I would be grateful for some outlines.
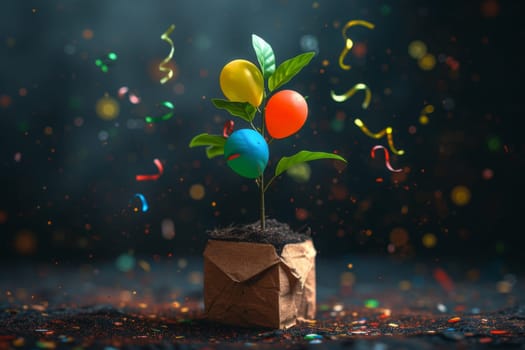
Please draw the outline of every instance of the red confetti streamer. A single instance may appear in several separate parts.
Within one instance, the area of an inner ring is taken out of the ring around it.
[[[158,170],[158,174],[150,174],[136,175],[136,181],[137,181],[158,180],[163,173],[164,171],[163,165],[159,159],[154,159],[153,161],[156,166]]]
[[[234,124],[233,120],[229,120],[224,123],[223,132],[223,136],[226,138],[228,138],[231,134],[232,133],[234,128]]]
[[[434,269],[433,274],[434,279],[438,282],[443,289],[448,293],[452,292],[454,289],[454,284],[452,280],[447,273],[443,269],[438,267]]]
[[[383,146],[379,145],[377,145],[373,147],[371,151],[371,158],[375,159],[375,151],[378,149],[383,149],[384,153],[386,167],[392,172],[401,172],[404,170],[400,169],[394,169],[391,165],[390,163],[388,150]]]

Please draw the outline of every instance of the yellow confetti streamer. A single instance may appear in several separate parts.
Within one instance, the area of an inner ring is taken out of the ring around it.
[[[393,135],[393,130],[391,127],[387,127],[386,129],[387,139],[388,144],[391,151],[396,154],[398,155],[402,155],[405,153],[404,150],[397,150],[394,145],[393,138],[392,133]]]
[[[398,155],[402,155],[405,153],[404,150],[399,150],[395,148],[393,140],[393,129],[389,126],[382,130],[378,132],[374,133],[370,131],[360,119],[356,118],[354,121],[354,124],[359,127],[364,134],[372,138],[377,139],[383,138],[386,135],[389,148],[394,153]]]
[[[165,83],[173,77],[173,69],[164,66],[172,59],[174,52],[174,46],[173,42],[169,36],[173,31],[175,29],[175,25],[173,23],[161,36],[161,40],[163,40],[169,43],[171,47],[169,55],[159,64],[159,70],[163,72],[168,72],[166,76],[160,79],[160,83],[163,84]]]
[[[351,97],[358,91],[364,90],[365,92],[365,98],[362,104],[362,109],[367,109],[371,101],[371,97],[372,97],[371,91],[367,85],[363,83],[358,83],[342,95],[337,95],[332,89],[330,93],[333,100],[337,102],[343,102],[350,98]]]
[[[350,70],[351,66],[344,63],[344,59],[348,53],[349,53],[353,46],[353,41],[347,37],[346,32],[349,28],[355,26],[360,25],[358,26],[363,26],[371,30],[375,28],[375,25],[367,21],[363,20],[351,20],[346,23],[342,30],[342,34],[345,41],[345,46],[342,51],[339,57],[339,63],[340,67],[344,70]]]

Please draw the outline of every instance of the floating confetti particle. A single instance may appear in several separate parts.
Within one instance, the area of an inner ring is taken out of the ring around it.
[[[99,67],[102,72],[107,73],[109,70],[109,66],[114,63],[117,59],[118,57],[116,53],[112,52],[111,52],[102,58],[99,58],[95,60],[95,64],[98,68]]]
[[[318,334],[312,333],[310,334],[308,334],[304,336],[304,340],[311,340],[318,339],[322,339],[322,336]]]
[[[225,122],[223,128],[223,137],[227,138],[230,136],[234,129],[234,122],[233,120],[229,120]]]
[[[375,139],[379,139],[385,136],[386,134],[386,129],[384,129],[376,133],[373,133],[369,131],[369,130],[360,119],[356,118],[354,121],[354,124],[359,127],[364,134],[370,137]]]
[[[457,317],[453,317],[451,318],[446,322],[451,323],[457,323],[462,320],[460,319],[462,318],[455,316]]]
[[[114,119],[118,117],[119,113],[119,105],[117,101],[111,97],[107,95],[97,100],[95,108],[97,114],[101,119],[109,121]]]
[[[170,51],[168,55],[159,65],[159,70],[162,72],[168,72],[167,75],[160,79],[160,84],[164,84],[173,77],[173,70],[170,68],[164,66],[172,59],[174,52],[174,46],[173,42],[169,36],[173,31],[175,29],[175,25],[173,23],[161,36],[161,40],[163,40],[169,43],[170,47]]]
[[[140,175],[136,175],[136,181],[156,180],[158,180],[163,173],[164,170],[162,162],[158,159],[154,159],[153,161],[156,166],[158,170],[158,173],[156,174]]]
[[[342,95],[338,95],[332,90],[331,89],[330,94],[332,98],[335,102],[343,102],[350,98],[358,91],[364,90],[365,92],[365,97],[363,102],[362,103],[362,107],[363,109],[367,109],[371,101],[371,95],[372,97],[371,91],[367,85],[363,83],[360,83],[356,84]]]
[[[411,57],[415,59],[420,59],[426,55],[427,53],[427,47],[425,43],[419,40],[414,40],[409,44],[408,48],[408,52]]]
[[[471,194],[469,189],[465,186],[456,186],[452,189],[451,194],[451,198],[454,203],[459,206],[463,206],[469,203],[470,202]]]
[[[129,88],[125,86],[122,87],[118,89],[118,97],[122,99],[127,94],[128,94],[128,98],[131,104],[136,104],[140,103],[141,99],[135,93],[131,92],[129,92]]]
[[[344,59],[348,53],[349,53],[353,46],[353,41],[346,35],[346,31],[351,27],[359,25],[359,26],[363,26],[371,30],[375,28],[375,25],[367,21],[361,20],[351,20],[346,23],[342,30],[342,35],[345,41],[345,45],[339,57],[339,66],[344,70],[350,70],[351,66],[344,63]]]
[[[160,106],[166,107],[170,111],[159,117],[155,117],[147,116],[145,118],[145,122],[147,123],[151,123],[160,121],[164,121],[169,119],[173,116],[174,104],[169,101],[163,101]]]
[[[427,105],[421,110],[419,120],[420,124],[424,125],[428,124],[429,120],[428,115],[429,114],[434,112],[434,106],[432,105]]]
[[[444,269],[438,267],[433,270],[433,277],[448,294],[454,290],[454,284],[452,280],[449,275],[448,275]]]
[[[354,121],[354,124],[359,127],[364,134],[370,137],[375,139],[379,139],[387,135],[387,140],[390,150],[394,153],[398,155],[402,155],[405,153],[404,150],[397,150],[394,145],[393,138],[393,131],[392,127],[388,127],[376,133],[372,133],[364,124],[360,119],[356,118]]]
[[[382,149],[384,152],[385,164],[388,170],[389,170],[392,172],[401,172],[404,170],[400,169],[394,169],[391,165],[390,163],[388,150],[383,146],[381,145],[375,145],[371,150],[371,158],[374,159],[375,157],[375,153],[377,149]]]
[[[146,200],[145,196],[139,193],[136,193],[135,196],[136,197],[140,199],[142,204],[142,212],[147,212],[149,208],[148,204]]]

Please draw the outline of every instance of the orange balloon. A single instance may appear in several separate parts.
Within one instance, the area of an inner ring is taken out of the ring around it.
[[[266,106],[265,113],[265,121],[268,132],[273,138],[278,139],[286,138],[299,131],[306,121],[308,112],[308,107],[306,101],[302,95],[295,91],[291,90],[283,90],[274,94],[269,100]]]

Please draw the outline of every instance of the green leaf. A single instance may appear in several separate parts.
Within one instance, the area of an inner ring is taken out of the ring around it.
[[[210,146],[206,148],[206,154],[209,159],[211,159],[217,156],[223,155],[224,153],[224,146]]]
[[[226,138],[222,136],[218,135],[211,135],[206,133],[202,133],[194,137],[190,142],[189,147],[206,146],[210,146],[223,147],[226,142]]]
[[[320,152],[315,152],[307,151],[303,150],[290,157],[282,157],[278,163],[275,170],[275,176],[278,176],[291,167],[297,164],[310,161],[321,159],[334,159],[342,161],[346,163],[346,160],[342,157],[338,155],[332,153]]]
[[[218,135],[211,135],[206,133],[202,133],[194,137],[190,142],[189,147],[207,146],[206,150],[206,154],[209,159],[213,158],[220,155],[224,154],[224,146],[226,142],[226,138],[222,136]]]
[[[248,122],[252,122],[255,116],[256,108],[247,102],[235,102],[216,98],[211,100],[215,107],[221,109],[227,110],[231,115],[239,117]]]
[[[315,54],[315,52],[307,52],[294,57],[285,61],[279,65],[275,71],[269,78],[268,83],[268,87],[270,91],[272,91],[280,87],[289,81],[305,67],[311,60]]]
[[[261,70],[265,79],[272,75],[274,72],[276,67],[275,60],[275,56],[272,47],[264,40],[258,36],[252,33],[252,45],[256,54]]]

